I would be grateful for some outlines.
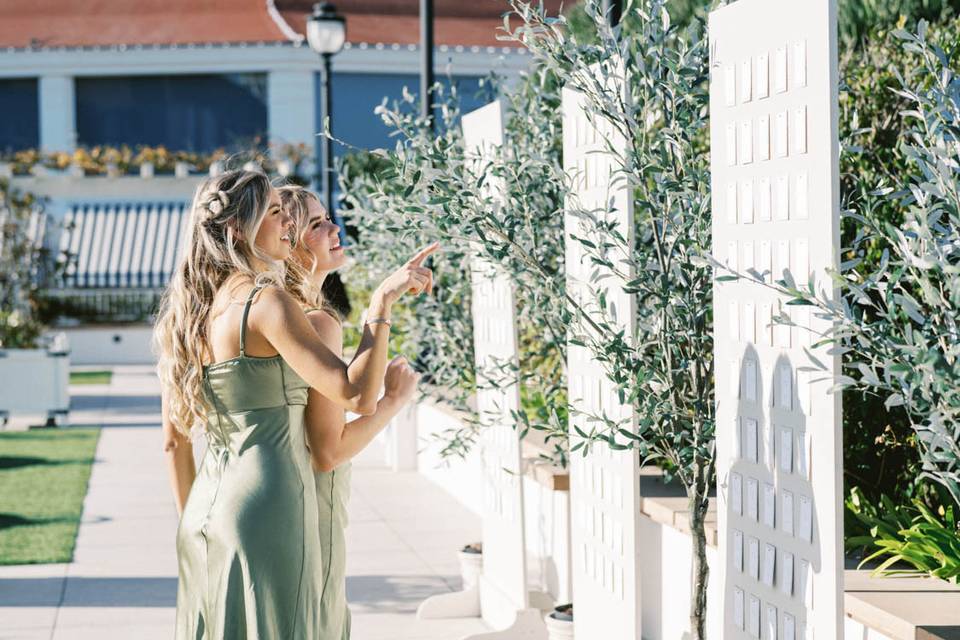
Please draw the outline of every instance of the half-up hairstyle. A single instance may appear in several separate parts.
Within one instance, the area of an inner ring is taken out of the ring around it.
[[[321,288],[313,280],[311,275],[316,267],[316,257],[311,253],[312,264],[302,265],[295,250],[287,261],[285,280],[286,289],[300,304],[305,310],[322,309],[331,315],[342,325],[342,320],[338,312],[323,296]],[[286,185],[278,188],[283,210],[293,218],[295,227],[295,247],[301,245],[308,230],[309,206],[311,199],[326,211],[317,194],[299,185]]]
[[[179,433],[189,436],[194,426],[205,425],[207,408],[203,386],[203,367],[206,357],[212,357],[207,331],[215,294],[229,277],[240,274],[259,284],[273,283],[282,286],[284,267],[255,246],[255,239],[267,211],[272,187],[267,177],[261,172],[235,170],[208,178],[198,186],[192,203],[186,236],[175,271],[161,299],[154,334],[154,349],[158,357],[158,374],[168,399],[168,416]],[[254,257],[271,266],[267,272],[257,272]]]

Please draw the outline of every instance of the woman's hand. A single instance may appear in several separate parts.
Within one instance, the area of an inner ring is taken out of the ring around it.
[[[397,356],[388,363],[384,379],[385,396],[401,404],[406,404],[412,397],[421,374],[414,371],[408,364],[405,356]]]
[[[389,276],[377,287],[377,291],[381,294],[385,303],[392,304],[405,293],[416,294],[424,292],[428,294],[432,293],[433,281],[433,274],[431,269],[422,266],[422,262],[439,248],[439,241],[434,243],[422,249],[410,260]]]

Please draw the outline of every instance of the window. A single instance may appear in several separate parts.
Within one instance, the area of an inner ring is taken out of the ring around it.
[[[332,81],[332,120],[333,136],[352,145],[367,149],[392,147],[396,140],[388,135],[391,131],[374,111],[386,95],[388,103],[400,99],[404,85],[415,96],[419,94],[419,75],[408,74],[333,73]],[[454,77],[453,81],[460,95],[462,112],[468,112],[488,102],[489,98],[476,96],[479,90],[479,77]],[[322,131],[322,116],[318,76],[317,132]],[[350,150],[334,142],[334,154],[340,155]],[[449,78],[438,76],[437,81],[449,86]]]
[[[266,75],[261,73],[241,74],[76,78],[76,90],[78,143],[83,146],[106,145],[163,145],[172,150],[207,152],[223,147],[229,149],[248,148],[255,139],[265,140],[267,127]]]
[[[0,112],[3,116],[0,120],[0,153],[7,153],[18,150],[35,148],[39,147],[39,117],[38,84],[35,78],[27,79],[0,79]]]

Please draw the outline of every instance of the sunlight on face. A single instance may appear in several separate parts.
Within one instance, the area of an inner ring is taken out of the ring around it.
[[[302,266],[314,273],[329,272],[341,267],[346,261],[346,256],[344,250],[340,245],[339,234],[339,227],[331,220],[324,207],[314,198],[308,198],[308,214],[306,223],[300,233],[299,241],[295,253],[295,257]]]
[[[272,259],[280,261],[287,259],[291,254],[292,248],[291,237],[293,226],[293,219],[289,214],[283,211],[279,194],[276,189],[271,189],[269,203],[266,214],[256,236],[255,245]]]

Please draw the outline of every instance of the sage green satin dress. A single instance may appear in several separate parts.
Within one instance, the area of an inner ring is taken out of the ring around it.
[[[305,443],[304,416],[309,387],[281,357],[253,357],[244,355],[246,323],[251,301],[260,287],[254,287],[244,305],[240,337],[240,356],[204,367],[204,381],[210,405],[207,428],[208,447],[185,506],[177,532],[179,571],[176,620],[176,640],[330,640],[321,631],[321,605],[323,570],[315,478]]]
[[[318,502],[320,543],[323,554],[324,585],[321,602],[321,637],[331,640],[346,640],[350,639],[351,617],[347,603],[345,578],[346,570],[346,552],[345,529],[347,525],[347,504],[349,499],[351,463],[347,462],[329,472],[315,472],[316,491]]]
[[[347,508],[350,492],[351,464],[349,460],[330,472],[314,472],[318,503],[320,543],[323,555],[324,585],[321,603],[321,637],[331,640],[350,640],[351,617],[346,598],[346,550],[345,529],[348,523]],[[307,313],[324,309],[318,307],[306,309]]]

